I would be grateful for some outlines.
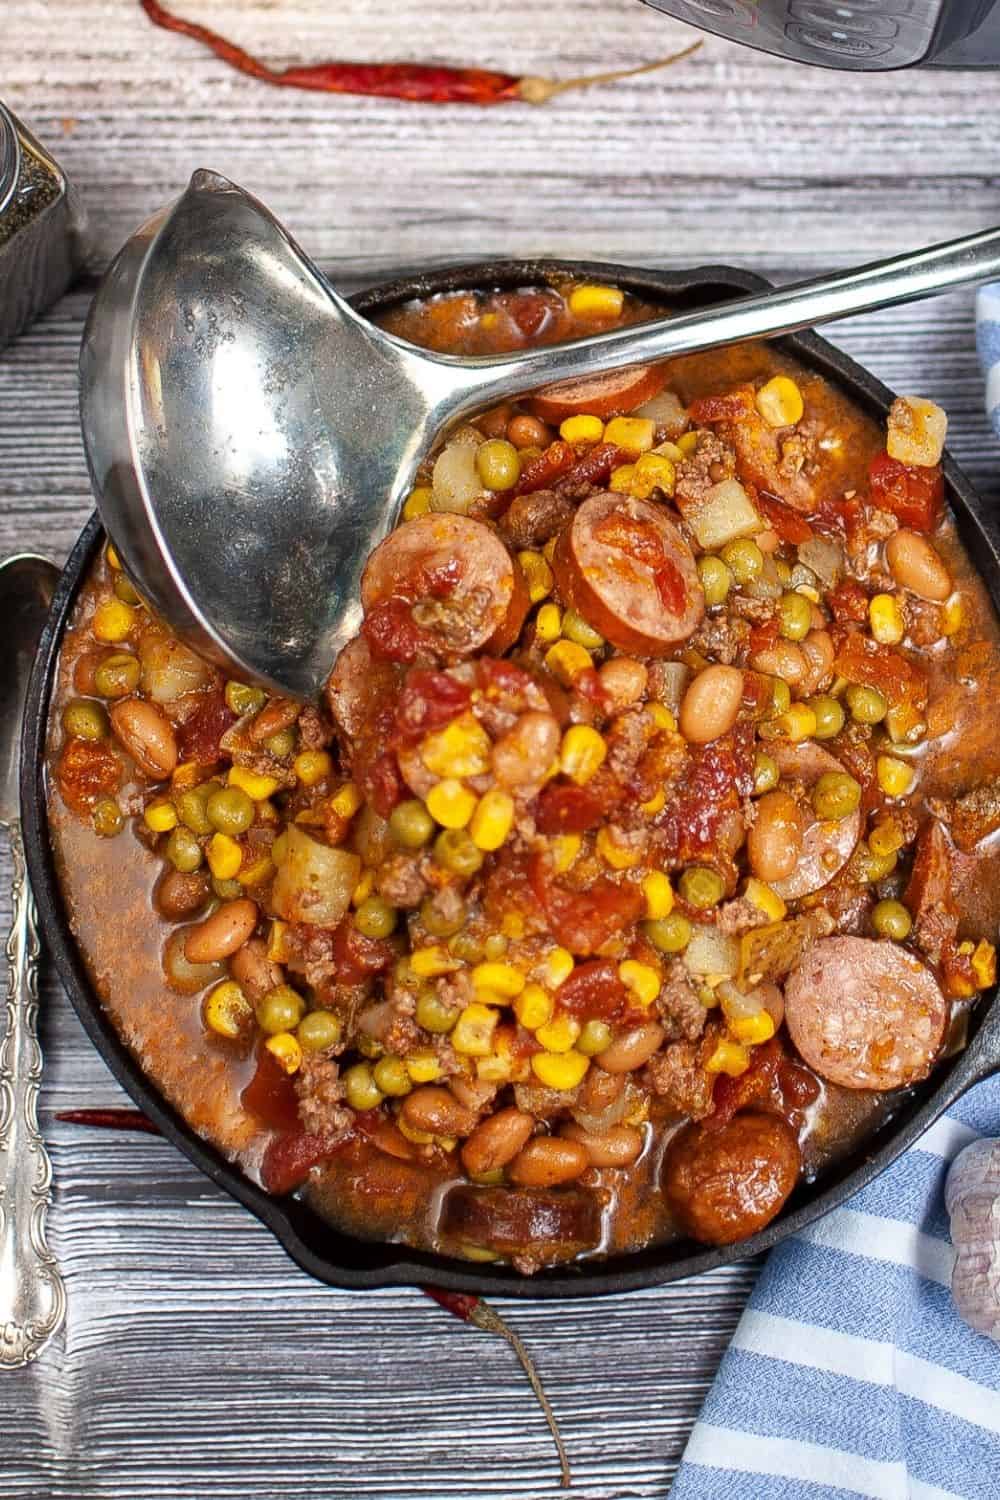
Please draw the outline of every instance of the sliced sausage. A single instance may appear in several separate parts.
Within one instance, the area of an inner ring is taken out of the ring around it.
[[[691,635],[704,615],[704,598],[692,553],[662,510],[651,503],[607,492],[593,496],[579,507],[572,522],[558,538],[552,564],[560,594],[617,648],[652,656],[662,656]]]
[[[761,1230],[781,1209],[798,1180],[802,1159],[795,1131],[781,1116],[754,1112],[740,1112],[719,1130],[707,1130],[701,1125],[688,1125],[671,1141],[665,1162],[663,1184],[666,1201],[679,1226],[693,1238],[707,1244],[732,1244]]]
[[[542,1189],[476,1188],[462,1185],[451,1189],[444,1198],[439,1229],[443,1235],[500,1252],[524,1252],[526,1247],[544,1263],[547,1251],[553,1248],[578,1251],[597,1244],[600,1237],[600,1210],[593,1196],[578,1190],[566,1189],[555,1191]]]
[[[338,655],[324,690],[329,711],[337,727],[348,740],[359,739],[368,729],[378,705],[391,699],[396,685],[396,670],[390,663],[373,658],[369,645],[362,635],[349,642]]]
[[[795,869],[785,878],[772,882],[773,888],[785,902],[817,892],[832,880],[849,860],[859,841],[864,816],[863,805],[841,820],[821,820],[812,815],[804,823],[801,851]],[[771,750],[783,779],[799,782],[808,793],[821,776],[830,772],[842,772],[846,769],[831,753],[813,742],[807,741],[798,744],[775,745]]]
[[[428,514],[403,523],[380,543],[368,560],[361,582],[362,601],[366,614],[395,600],[409,606],[414,625],[447,655],[465,655],[484,649],[501,654],[518,636],[530,603],[523,572],[498,535],[488,525],[457,514]]]
[[[814,944],[791,973],[785,985],[785,1019],[791,1038],[802,1057],[820,1076],[847,1089],[893,1090],[917,1082],[928,1074],[942,1042],[949,1008],[933,973],[912,954],[891,942],[839,935]]]
[[[586,413],[605,418],[633,411],[660,393],[666,382],[666,371],[664,366],[644,365],[579,380],[563,382],[540,391],[528,403],[531,412],[542,421],[556,425],[573,414]]]

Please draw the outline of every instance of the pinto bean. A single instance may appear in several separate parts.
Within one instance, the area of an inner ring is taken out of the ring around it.
[[[610,1073],[622,1073],[634,1071],[645,1064],[659,1048],[666,1036],[665,1028],[654,1022],[646,1022],[616,1036],[608,1047],[594,1059],[599,1067]]]
[[[209,899],[210,887],[208,875],[203,871],[185,873],[170,867],[158,882],[154,892],[154,904],[161,915],[169,920],[176,920],[191,916],[200,910]]]
[[[813,694],[828,684],[832,677],[835,654],[835,650],[832,638],[824,627],[811,630],[799,645],[807,664],[807,670],[799,685],[799,690],[804,694]]]
[[[222,904],[211,915],[189,930],[184,947],[185,956],[192,964],[208,964],[230,957],[250,938],[256,925],[258,914],[256,903],[248,898],[239,898]]]
[[[270,990],[283,983],[284,973],[282,966],[269,958],[265,941],[260,938],[251,938],[231,956],[228,967],[230,975],[241,987],[250,1000],[255,1001],[263,998]]]
[[[933,545],[923,537],[908,529],[901,529],[888,538],[885,545],[886,560],[893,577],[898,584],[922,598],[936,602],[945,602],[952,590],[952,581],[947,569]]]
[[[534,1116],[511,1106],[490,1116],[479,1124],[465,1142],[461,1151],[461,1158],[467,1172],[474,1177],[505,1167],[522,1149],[531,1136],[535,1126]]]
[[[806,657],[800,645],[792,641],[779,639],[771,646],[756,653],[750,662],[753,668],[765,674],[782,678],[793,689],[798,688],[808,675],[809,668]]]
[[[560,728],[554,716],[546,712],[530,711],[521,715],[514,727],[494,745],[491,758],[493,771],[499,783],[508,787],[525,787],[540,784],[546,775],[558,750],[560,739]]]
[[[139,698],[130,698],[115,703],[108,712],[115,735],[143,773],[157,781],[169,777],[177,765],[178,753],[177,739],[173,727],[163,713],[151,703]]]
[[[631,1165],[641,1153],[643,1145],[643,1135],[637,1128],[622,1124],[615,1125],[600,1134],[588,1132],[579,1124],[571,1123],[562,1127],[562,1135],[583,1145],[591,1165],[597,1167],[625,1167]]]
[[[646,691],[649,672],[643,663],[629,656],[618,656],[610,659],[599,668],[598,674],[603,692],[608,701],[610,713],[619,713],[641,699]]]
[[[761,797],[757,804],[756,818],[750,830],[747,841],[748,858],[754,874],[767,883],[783,879],[791,875],[795,869],[802,852],[803,837],[802,816],[795,801],[786,791],[774,790]]]
[[[706,744],[719,738],[731,729],[741,708],[744,688],[744,674],[737,667],[713,664],[698,672],[687,688],[680,708],[679,727],[687,741],[697,744]]]
[[[512,417],[507,425],[506,438],[519,450],[530,447],[544,448],[548,445],[551,435],[549,427],[537,418],[523,413]]]
[[[531,1139],[513,1159],[508,1169],[508,1177],[515,1185],[525,1187],[550,1187],[573,1180],[581,1175],[590,1164],[586,1149],[578,1142],[554,1136],[539,1136]]]
[[[293,726],[297,721],[301,712],[302,705],[291,700],[278,698],[265,705],[250,724],[249,737],[253,743],[262,743],[271,737]]]
[[[403,1100],[400,1112],[406,1124],[413,1129],[427,1132],[433,1135],[447,1137],[453,1136],[469,1137],[475,1129],[478,1121],[477,1113],[463,1106],[445,1086],[425,1085],[416,1089]]]

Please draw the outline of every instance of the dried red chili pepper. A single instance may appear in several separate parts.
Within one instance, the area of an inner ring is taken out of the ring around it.
[[[99,1109],[95,1108],[73,1109],[55,1112],[55,1118],[59,1121],[83,1126],[119,1130],[134,1130],[155,1135],[162,1134],[158,1126],[140,1111],[133,1109],[116,1107]]]
[[[700,47],[700,41],[671,56],[637,67],[559,81],[473,68],[460,68],[431,64],[401,63],[370,64],[338,61],[275,70],[208,27],[172,14],[157,0],[139,0],[143,10],[153,24],[197,41],[234,69],[271,85],[323,92],[374,96],[426,103],[461,103],[482,106],[514,102],[540,104],[565,91],[594,84],[605,83],[650,72],[686,58]]]

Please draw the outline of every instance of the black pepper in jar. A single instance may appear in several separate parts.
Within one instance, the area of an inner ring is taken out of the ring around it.
[[[0,345],[15,336],[66,289],[80,260],[80,221],[67,179],[54,160],[8,109],[0,103]]]

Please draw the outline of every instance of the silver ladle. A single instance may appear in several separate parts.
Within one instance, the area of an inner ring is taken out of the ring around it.
[[[81,410],[84,440],[99,512],[138,589],[185,640],[229,670],[292,696],[313,696],[360,621],[359,581],[368,553],[394,522],[419,463],[440,431],[462,416],[528,389],[746,340],[770,337],[1000,275],[1000,230],[995,229],[878,263],[686,314],[510,355],[470,358],[427,353],[371,325],[338,296],[264,205],[218,174],[199,170],[178,202],[143,226],[121,251],[94,299],[81,351]]]

